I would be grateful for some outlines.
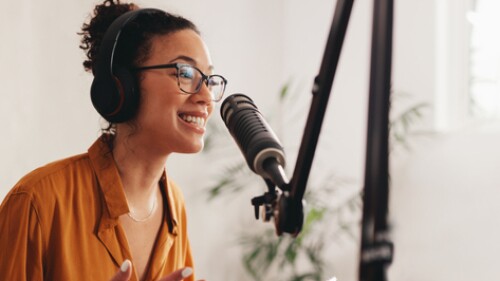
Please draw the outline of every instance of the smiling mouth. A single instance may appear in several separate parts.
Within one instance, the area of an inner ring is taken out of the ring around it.
[[[202,117],[190,115],[184,114],[179,114],[179,117],[186,122],[192,124],[196,125],[198,127],[203,128],[205,125],[206,120]]]

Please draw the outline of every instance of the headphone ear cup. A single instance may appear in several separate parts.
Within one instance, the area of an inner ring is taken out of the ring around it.
[[[113,77],[117,87],[120,92],[120,97],[121,99],[118,105],[116,112],[113,117],[113,122],[118,123],[127,121],[134,117],[138,109],[139,105],[140,96],[139,89],[136,76],[130,71],[126,68],[120,67],[116,67],[116,69],[114,72],[115,76]]]
[[[117,67],[114,71],[114,76],[102,77],[95,77],[91,87],[91,99],[94,106],[101,116],[111,123],[119,123],[127,121],[134,116],[138,108],[139,96],[136,78],[128,69]]]
[[[94,107],[100,115],[104,118],[109,122],[111,122],[108,118],[109,114],[115,111],[119,102],[119,93],[117,88],[113,80],[109,74],[107,77],[99,76],[95,76],[91,86],[91,100]]]

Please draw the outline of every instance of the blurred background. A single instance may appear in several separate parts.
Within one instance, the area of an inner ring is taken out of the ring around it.
[[[488,280],[500,273],[496,255],[500,250],[500,221],[495,217],[500,211],[500,121],[500,40],[496,30],[500,23],[500,4],[494,0],[395,0],[391,129],[391,174],[390,219],[395,250],[394,262],[388,269],[389,280],[443,281]],[[197,275],[208,280],[326,280],[333,277],[345,281],[357,280],[361,203],[359,195],[363,185],[372,15],[373,1],[357,0],[354,5],[310,179],[307,230],[298,243],[275,238],[273,224],[254,220],[250,199],[266,190],[264,182],[241,165],[243,157],[223,127],[217,107],[210,122],[206,151],[196,155],[174,155],[167,162],[167,172],[182,188],[187,200],[190,234],[195,257]],[[98,1],[82,0],[4,1],[0,21],[0,77],[1,85],[0,120],[2,129],[0,141],[0,200],[21,177],[38,166],[57,159],[84,152],[100,134],[102,121],[90,103],[89,92],[92,76],[83,70],[84,53],[79,49],[78,31]],[[309,106],[313,81],[318,72],[335,7],[335,1],[265,0],[188,0],[138,0],[140,7],[155,7],[185,16],[197,24],[210,50],[217,71],[229,80],[227,94],[239,92],[251,96],[282,140],[287,152],[288,173],[293,169]]]

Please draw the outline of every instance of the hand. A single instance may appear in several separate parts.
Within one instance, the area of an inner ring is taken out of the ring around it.
[[[131,262],[129,260],[125,260],[121,266],[120,269],[110,281],[127,281],[130,279],[132,272]],[[193,274],[193,270],[191,268],[187,267],[178,270],[159,280],[157,281],[181,281]],[[198,280],[201,281],[205,281],[203,280]]]

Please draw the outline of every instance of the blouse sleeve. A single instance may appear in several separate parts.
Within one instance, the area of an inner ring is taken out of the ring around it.
[[[43,280],[43,249],[39,217],[31,199],[31,195],[23,192],[9,194],[0,207],[0,248],[2,253],[0,256],[0,280],[35,281]]]

